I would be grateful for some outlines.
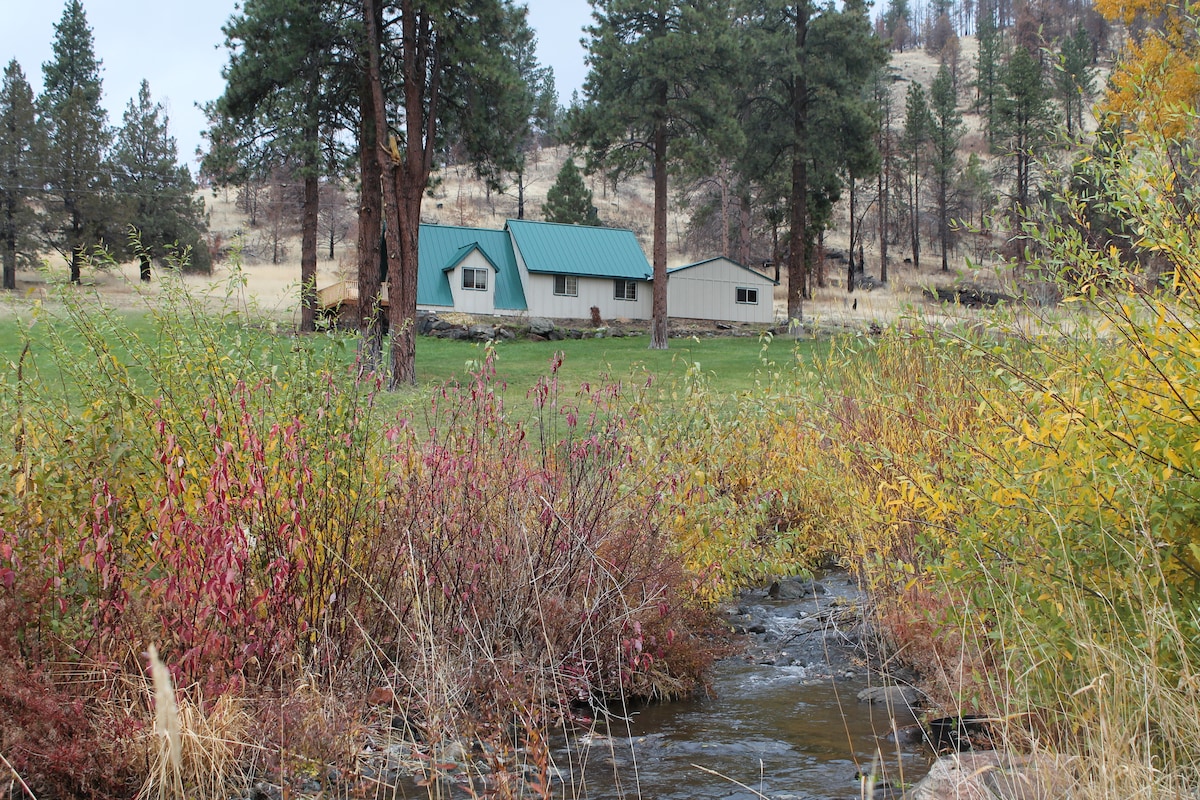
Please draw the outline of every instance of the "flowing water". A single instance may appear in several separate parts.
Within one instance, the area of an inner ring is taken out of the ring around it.
[[[891,784],[873,795],[877,798],[894,796],[925,774],[933,757],[918,744],[898,746],[888,734],[917,722],[907,706],[895,709],[858,702],[858,693],[879,678],[871,678],[856,660],[858,608],[865,600],[864,593],[845,574],[826,574],[820,583],[801,587],[802,596],[792,600],[771,600],[764,591],[745,593],[739,606],[730,610],[732,623],[751,632],[747,654],[716,663],[711,696],[638,709],[609,725],[607,736],[584,737],[584,747],[560,749],[558,766],[565,780],[563,796],[609,800],[636,797],[660,799],[711,798],[746,800],[753,798],[824,800],[866,797],[859,775],[878,775],[876,785]],[[829,619],[850,620],[841,628]]]
[[[584,751],[572,753],[574,763],[558,763],[563,773],[583,774],[584,783],[565,795],[599,799],[640,797],[661,799],[710,798],[749,800],[756,797],[822,799],[863,797],[859,774],[875,774],[897,786],[915,782],[928,768],[929,756],[917,746],[900,747],[886,738],[894,723],[883,708],[857,702],[856,695],[869,684],[865,678],[809,678],[806,668],[766,666],[730,659],[716,665],[713,697],[645,708],[630,715],[628,723],[613,722],[613,736],[593,736]],[[899,727],[915,723],[907,709],[893,721]]]
[[[716,663],[709,696],[628,710],[594,730],[559,743],[553,753],[553,797],[573,799],[722,800],[834,800],[894,798],[926,773],[933,756],[919,744],[897,745],[891,733],[917,722],[907,707],[891,708],[859,702],[858,692],[877,682],[857,661],[859,608],[866,598],[847,576],[833,573],[789,601],[770,599],[765,591],[744,593],[739,605],[730,609],[730,624],[748,634],[746,654]],[[877,791],[868,795],[860,775],[876,776]],[[459,797],[460,786],[448,796]]]

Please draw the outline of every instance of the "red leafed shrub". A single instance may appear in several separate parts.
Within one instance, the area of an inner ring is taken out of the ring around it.
[[[395,616],[378,619],[402,631],[399,667],[410,679],[421,654],[436,648],[449,664],[440,679],[456,682],[477,698],[477,715],[496,693],[469,690],[493,683],[497,671],[539,674],[538,699],[563,712],[571,701],[603,699],[619,693],[666,697],[686,694],[699,686],[712,648],[702,636],[710,619],[687,589],[690,585],[664,523],[666,510],[634,464],[622,435],[628,422],[611,388],[563,402],[552,376],[534,390],[540,416],[530,428],[506,418],[484,374],[466,388],[447,387],[436,400],[428,438],[398,436],[395,455],[397,480],[386,503],[381,537],[394,547],[393,570],[376,582]]]
[[[46,674],[29,670],[4,640],[0,642],[0,752],[37,798],[129,798],[136,792],[139,780],[113,749],[114,731],[110,726],[100,734],[83,700],[54,685]],[[11,610],[6,602],[0,601],[0,618]],[[16,798],[24,795],[14,786]]]

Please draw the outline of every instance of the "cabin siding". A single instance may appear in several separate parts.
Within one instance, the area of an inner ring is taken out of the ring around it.
[[[774,281],[729,259],[718,258],[674,269],[669,272],[668,295],[668,315],[672,317],[759,324],[771,324],[775,321],[774,304]],[[756,294],[757,303],[737,302],[739,288]]]

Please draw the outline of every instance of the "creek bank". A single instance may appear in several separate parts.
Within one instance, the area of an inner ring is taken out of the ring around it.
[[[523,747],[503,754],[454,742],[415,744],[399,716],[370,732],[352,783],[337,788],[377,786],[376,797],[424,796],[430,790],[449,798],[485,795],[502,788],[537,797],[537,787],[549,787],[552,796],[585,796],[595,800],[615,800],[637,795],[665,800],[754,800],[764,795],[775,800],[847,800],[855,798],[930,800],[964,797],[999,800],[1057,795],[1002,793],[1004,786],[1056,786],[1054,773],[1041,774],[1046,765],[1000,754],[965,753],[937,761],[928,732],[918,719],[927,698],[908,681],[883,680],[873,667],[883,655],[875,650],[867,594],[847,573],[829,572],[814,578],[785,578],[741,594],[724,609],[731,630],[743,639],[741,651],[714,664],[711,694],[671,703],[609,708],[590,728],[558,737],[540,754]],[[968,776],[990,782],[978,789],[962,789]],[[993,766],[972,776],[972,765],[986,762]]]
[[[798,577],[775,580],[766,588],[745,592],[727,611],[733,631],[747,635],[749,644],[742,658],[763,665],[789,667],[801,664],[808,679],[825,679],[827,691],[837,692],[839,685],[853,685],[855,680],[869,683],[854,696],[859,703],[880,710],[885,730],[874,727],[883,759],[868,762],[856,775],[872,782],[872,792],[847,795],[836,782],[800,794],[770,793],[773,800],[797,796],[807,798],[871,797],[910,800],[1054,800],[1071,796],[1077,784],[1075,759],[1042,753],[1018,754],[994,749],[989,719],[968,715],[920,721],[929,704],[913,673],[890,670],[884,678],[876,668],[887,654],[876,651],[868,612],[869,597],[847,573],[829,572],[816,580]],[[848,729],[854,709],[841,708]]]
[[[895,732],[917,726],[914,704],[871,702],[872,691],[884,686],[870,666],[875,660],[867,593],[845,572],[823,572],[815,578],[779,578],[760,588],[742,592],[724,609],[729,626],[743,639],[741,651],[714,664],[711,693],[707,696],[635,709],[625,724],[594,743],[589,764],[601,764],[584,773],[588,798],[611,800],[630,795],[630,776],[635,776],[641,796],[670,800],[716,799],[829,800],[899,797],[901,789],[926,772],[932,759],[922,737],[912,740],[895,737]],[[863,795],[864,776],[874,777],[873,793]]]
[[[610,707],[589,729],[573,731],[553,742],[548,762],[523,749],[503,756],[453,742],[412,744],[401,719],[372,732],[359,756],[359,782],[397,786],[396,796],[422,794],[422,783],[434,781],[448,798],[487,792],[497,781],[522,783],[526,794],[539,785],[553,785],[553,794],[612,800],[637,795],[664,800],[710,798],[752,800],[754,792],[738,789],[738,781],[775,799],[836,800],[862,796],[860,774],[882,774],[873,798],[897,797],[887,780],[898,786],[926,772],[930,759],[921,741],[889,740],[888,735],[916,724],[914,710],[904,703],[870,701],[870,691],[882,688],[868,667],[870,636],[866,624],[867,594],[846,573],[832,572],[811,578],[784,578],[742,593],[724,609],[727,622],[742,647],[714,665],[710,694],[680,701]]]

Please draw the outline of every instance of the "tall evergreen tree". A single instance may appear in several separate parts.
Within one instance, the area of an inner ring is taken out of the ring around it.
[[[909,199],[910,239],[913,267],[920,269],[920,186],[922,167],[922,155],[929,140],[930,116],[926,92],[921,84],[914,82],[909,86],[906,98],[906,113],[903,137],[903,141],[909,173]]]
[[[883,35],[889,39],[891,49],[903,51],[907,45],[912,31],[912,14],[908,0],[889,0],[888,5],[881,18],[883,30]]]
[[[16,270],[18,265],[32,263],[37,249],[36,236],[38,222],[34,201],[38,198],[41,179],[39,165],[45,156],[41,127],[36,115],[34,94],[18,62],[13,58],[4,70],[3,82],[0,86],[0,249],[0,261],[2,265],[2,288],[10,290],[16,289]]]
[[[948,270],[949,230],[949,195],[958,171],[957,149],[963,133],[962,117],[957,108],[957,98],[949,70],[944,64],[939,70],[930,88],[930,102],[929,131],[932,148],[931,165],[935,182],[939,234],[943,272]]]
[[[151,261],[165,259],[179,253],[189,270],[207,273],[211,267],[210,256],[201,238],[206,225],[202,200],[193,197],[197,187],[187,168],[179,163],[175,139],[169,135],[167,118],[161,104],[152,102],[148,82],[143,80],[136,100],[131,100],[124,114],[122,127],[118,131],[110,159],[114,194],[124,210],[124,220],[131,229],[131,247],[140,264],[140,279],[146,283],[151,279]]]
[[[892,89],[894,74],[890,68],[886,66],[877,71],[872,87],[872,97],[878,128],[876,135],[876,146],[880,155],[880,167],[877,177],[876,209],[878,216],[878,227],[880,258],[880,281],[888,282],[888,249],[890,233],[891,189],[893,143],[894,137],[892,130],[893,104]]]
[[[668,170],[689,157],[711,153],[702,143],[734,135],[732,105],[726,90],[724,71],[732,56],[727,5],[713,0],[591,0],[595,24],[588,29],[588,75],[585,87],[588,102],[578,120],[577,136],[595,158],[620,171],[649,166],[654,186],[652,264],[654,268],[651,349],[667,348],[667,284],[666,257]]]
[[[43,65],[43,93],[39,99],[41,117],[46,124],[48,140],[45,179],[49,192],[48,211],[52,218],[48,243],[70,261],[70,281],[78,284],[84,252],[103,238],[111,206],[103,161],[111,136],[101,98],[100,61],[95,57],[92,33],[80,0],[68,0],[60,22],[56,24],[52,60]]]
[[[358,205],[357,274],[359,329],[359,360],[365,373],[378,371],[383,363],[384,328],[386,320],[382,304],[382,270],[384,266],[382,214],[383,192],[383,172],[377,131],[386,129],[386,121],[377,129],[380,115],[375,110],[375,85],[380,79],[378,72],[378,55],[372,56],[369,48],[378,46],[377,40],[360,46],[358,91],[359,111],[357,136],[360,196]],[[381,7],[377,2],[365,3],[363,13],[372,15],[369,21],[363,17],[363,31],[380,31],[383,25]]]
[[[505,93],[524,91],[510,48],[504,46],[515,25],[512,15],[525,13],[504,0],[468,0],[451,5],[423,0],[395,0],[387,7],[375,0],[362,0],[367,73],[362,87],[370,92],[370,111],[380,176],[388,282],[388,306],[391,347],[390,386],[415,383],[415,346],[416,290],[421,203],[438,153],[448,138],[461,143],[477,174],[487,177],[509,168],[515,159],[516,132],[525,121],[506,114]],[[388,121],[391,116],[403,120],[391,134]],[[399,97],[399,105],[387,103],[387,95]],[[360,295],[360,303],[373,303],[375,298]]]
[[[332,77],[336,59],[344,51],[338,4],[327,0],[246,0],[240,11],[224,27],[230,58],[224,73],[226,88],[215,109],[226,133],[235,132],[240,138],[236,143],[237,151],[260,154],[274,165],[285,163],[295,165],[303,186],[301,221],[301,331],[315,329],[317,244],[320,181],[325,171],[321,152],[322,132],[338,117],[344,99]]]
[[[1016,47],[1003,74],[1004,91],[997,103],[997,114],[999,146],[1012,161],[1015,174],[1013,199],[1014,213],[1021,215],[1028,210],[1033,182],[1033,171],[1038,157],[1047,145],[1052,124],[1046,80],[1038,60],[1025,47]]]
[[[542,207],[545,221],[559,223],[593,226],[601,225],[596,208],[593,204],[593,194],[586,186],[581,175],[572,158],[567,158],[558,174],[554,184],[547,193],[546,201]]]
[[[975,108],[982,114],[989,141],[994,141],[996,101],[997,97],[1002,91],[1001,80],[1003,68],[1003,33],[998,29],[994,13],[990,11],[985,12],[981,9],[977,26],[977,36],[978,48],[975,64],[976,77],[974,83],[976,94]]]
[[[1083,24],[1079,22],[1074,33],[1065,37],[1061,42],[1055,67],[1054,82],[1056,93],[1062,104],[1068,136],[1072,136],[1083,130],[1083,115],[1085,106],[1095,91],[1095,78],[1092,63],[1092,46]]]
[[[541,146],[544,137],[553,130],[558,110],[553,69],[538,62],[536,56],[537,40],[524,14],[512,14],[511,21],[513,30],[508,37],[507,46],[520,77],[519,86],[521,90],[513,93],[508,98],[509,108],[504,111],[505,115],[525,120],[518,132],[519,140],[515,153],[514,168],[517,184],[518,219],[525,219],[525,197],[527,164],[530,154]]]
[[[747,121],[762,174],[754,176],[766,186],[778,182],[786,186],[790,246],[788,253],[788,317],[801,319],[803,298],[810,292],[808,284],[817,239],[831,219],[831,211],[850,165],[877,158],[873,133],[876,125],[869,111],[867,85],[886,59],[883,43],[872,35],[864,3],[846,1],[841,8],[780,0],[746,0],[740,8],[758,80],[750,93],[754,98]],[[786,176],[782,181],[769,176],[782,170]]]

